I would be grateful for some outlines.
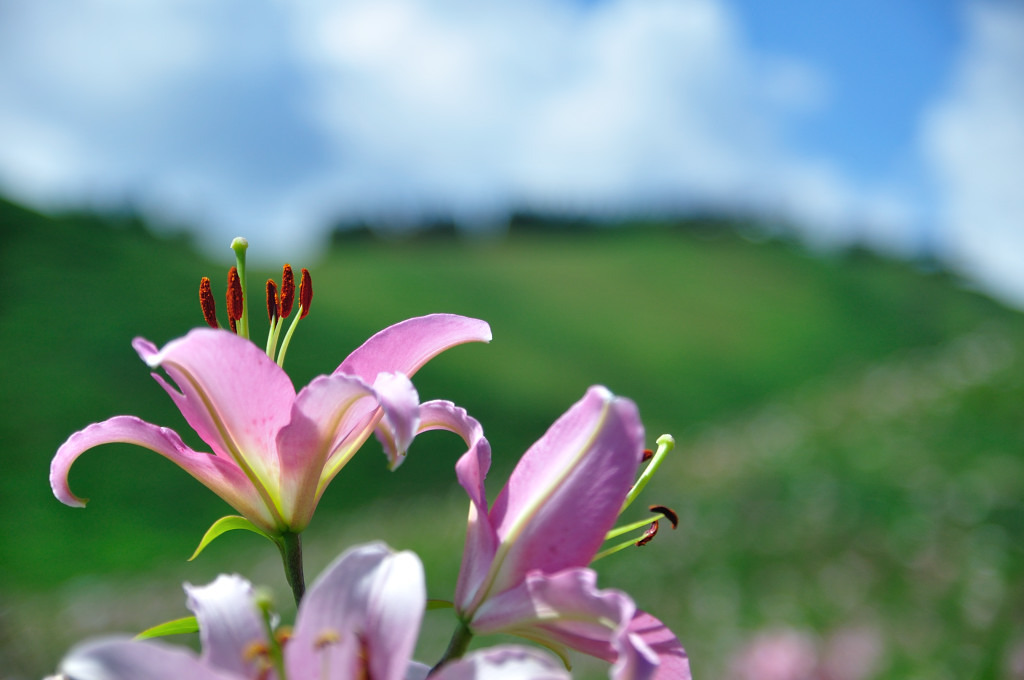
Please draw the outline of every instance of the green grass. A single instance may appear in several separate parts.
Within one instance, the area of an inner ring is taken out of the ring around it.
[[[415,379],[422,398],[450,398],[481,419],[495,450],[492,493],[523,450],[593,382],[636,400],[652,441],[664,431],[675,434],[681,445],[642,501],[669,504],[679,510],[684,523],[646,548],[598,562],[604,585],[622,587],[671,625],[688,648],[699,678],[721,678],[729,655],[756,630],[792,626],[822,639],[851,626],[875,631],[884,641],[877,677],[1002,677],[1011,646],[1023,638],[1024,453],[1024,318],[959,286],[952,277],[861,253],[817,257],[786,241],[753,243],[737,235],[660,225],[582,232],[514,232],[496,241],[417,239],[406,241],[339,240],[320,262],[291,264],[312,269],[317,296],[289,351],[287,369],[298,387],[333,368],[372,332],[408,316],[446,310],[487,319],[495,332],[492,344],[457,347],[429,364]],[[196,294],[199,276],[210,275],[217,290],[232,260],[227,245],[218,263],[196,255],[186,240],[156,238],[132,222],[83,217],[46,218],[0,202],[0,356],[4,474],[0,479],[0,665],[30,678],[49,672],[65,645],[87,632],[152,623],[98,618],[67,625],[71,605],[118,608],[114,597],[159,602],[164,619],[180,615],[179,581],[203,582],[219,570],[239,570],[286,593],[272,550],[250,535],[224,536],[195,563],[182,564],[207,526],[228,508],[175,466],[148,452],[118,445],[98,449],[75,464],[72,489],[93,499],[86,511],[66,508],[53,499],[45,482],[51,454],[72,431],[122,412],[181,430],[188,429],[129,345],[137,334],[161,344],[201,323]],[[391,475],[372,440],[327,491],[308,535],[311,574],[349,543],[379,537],[422,554],[433,597],[449,594],[458,565],[464,509],[451,469],[461,450],[453,437],[437,434],[418,439],[406,464]],[[443,645],[449,621],[432,612],[423,645]]]

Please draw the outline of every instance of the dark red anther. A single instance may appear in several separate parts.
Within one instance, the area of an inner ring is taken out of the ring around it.
[[[309,311],[313,292],[310,273],[304,267],[301,271],[301,276],[299,294],[301,313],[300,319],[305,317]]]
[[[211,288],[211,284],[208,277],[202,277],[199,290],[199,296],[202,312],[206,323],[213,328],[220,328],[216,316],[216,307]]]
[[[636,542],[635,546],[643,546],[650,542],[658,532],[659,522],[655,519],[651,524],[640,539]]]
[[[654,455],[654,451],[650,449],[644,449],[641,462],[646,462],[652,459]]]
[[[227,307],[229,320],[232,322],[232,330],[235,329],[234,321],[241,319],[244,310],[242,286],[236,267],[231,267],[228,278],[227,299]]]
[[[291,313],[295,296],[295,286],[293,272],[289,264],[285,264],[283,268],[279,311],[281,318],[287,318]]]
[[[663,514],[671,523],[673,529],[676,529],[678,525],[678,517],[676,512],[666,506],[652,505],[648,507],[650,511]]]
[[[268,279],[266,283],[266,301],[267,307],[268,319],[272,324],[279,315],[278,306],[277,288],[275,283],[272,279]]]

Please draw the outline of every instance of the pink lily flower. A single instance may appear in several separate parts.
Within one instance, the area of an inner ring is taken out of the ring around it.
[[[538,641],[556,649],[563,645],[613,662],[610,676],[618,680],[649,678],[685,680],[690,677],[687,656],[675,636],[656,618],[636,610],[632,599],[622,591],[596,589],[596,574],[588,567],[619,515],[643,456],[644,430],[634,403],[594,386],[523,455],[492,507],[488,507],[484,480],[490,464],[490,449],[478,423],[460,410],[432,404],[429,418],[437,426],[460,433],[469,448],[456,464],[456,475],[471,499],[464,557],[455,595],[455,608],[469,635],[504,632]]]
[[[146,339],[136,338],[132,345],[151,369],[163,368],[178,388],[154,372],[154,378],[167,391],[191,427],[211,449],[213,455],[188,448],[174,431],[128,416],[117,416],[74,433],[58,450],[51,464],[50,481],[54,496],[69,506],[83,507],[87,500],[72,494],[67,480],[71,465],[83,452],[102,444],[120,442],[136,444],[169,458],[222,498],[258,528],[272,536],[303,531],[327,485],[374,431],[385,448],[392,469],[400,464],[420,422],[420,403],[409,378],[434,355],[460,343],[491,340],[490,327],[483,321],[454,315],[438,314],[406,320],[377,333],[342,362],[332,374],[317,377],[297,394],[285,371],[249,340],[224,330],[197,329],[159,349]]]
[[[270,680],[349,680],[357,677],[378,680],[423,680],[429,668],[410,661],[425,606],[425,583],[421,561],[411,552],[393,552],[381,542],[352,548],[335,561],[312,586],[298,610],[293,633],[282,635],[280,628],[272,638],[269,614],[259,606],[251,584],[241,577],[223,575],[205,587],[186,586],[189,608],[195,613],[202,640],[202,655],[158,642],[115,637],[88,642],[73,649],[61,664],[61,672],[76,680]],[[471,680],[490,677],[527,680],[568,680],[568,675],[556,667],[552,660],[530,649],[503,647],[477,652],[431,676],[435,680]]]

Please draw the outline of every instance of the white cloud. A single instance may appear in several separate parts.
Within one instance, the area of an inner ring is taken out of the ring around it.
[[[968,37],[947,92],[926,115],[923,136],[924,149],[932,163],[939,187],[939,219],[950,255],[964,271],[1024,307],[1024,7],[1020,3],[975,3],[967,12]]]
[[[97,0],[37,0],[12,13],[0,28],[0,130],[0,186],[30,200],[100,203],[130,202],[204,225],[218,244],[241,230],[275,253],[294,252],[331,218],[346,215],[414,216],[424,211],[486,222],[511,207],[625,212],[722,205],[769,213],[802,224],[821,243],[843,242],[878,215],[887,215],[888,226],[867,235],[879,242],[902,243],[911,211],[895,189],[853,186],[835,160],[802,157],[787,148],[787,129],[826,106],[831,84],[813,66],[781,55],[754,55],[724,0],[612,0],[585,6],[561,0],[494,2],[463,0],[311,0],[301,3]]]
[[[510,202],[550,209],[652,211],[692,206],[723,205],[772,212],[794,221],[827,220],[818,230],[820,243],[842,241],[880,199],[848,182],[834,162],[796,157],[785,149],[784,129],[820,109],[829,95],[827,82],[811,66],[789,58],[751,55],[726,4],[711,0],[616,0],[585,8],[550,0],[483,4],[466,0],[440,0],[428,6],[414,0],[387,0],[370,5],[357,2],[320,4],[304,16],[297,34],[317,83],[311,111],[340,157],[346,158],[331,183],[339,207],[372,212],[437,208],[472,214],[505,209]]]

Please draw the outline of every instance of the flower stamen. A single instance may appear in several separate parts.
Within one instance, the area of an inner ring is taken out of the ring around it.
[[[330,628],[325,628],[316,636],[313,642],[313,647],[316,652],[321,653],[329,647],[338,644],[341,640],[341,636],[338,630]],[[330,669],[331,655],[327,654],[322,654],[320,658],[320,677],[324,680],[331,678]]]
[[[244,296],[241,281],[237,267],[233,266],[229,271],[226,297],[228,317],[232,331],[247,338],[247,336],[244,332],[244,326],[238,322],[242,320],[244,313]]]
[[[336,629],[326,628],[318,634],[313,643],[314,648],[319,651],[331,645],[339,643],[341,639],[340,634]]]
[[[202,276],[200,284],[199,295],[201,307],[204,319],[209,326],[215,329],[219,328],[216,315],[216,307],[214,298],[212,293],[210,279]]]
[[[268,680],[275,669],[275,665],[273,659],[273,653],[270,647],[264,641],[254,640],[244,647],[242,654],[242,659],[247,664],[251,664],[254,666],[253,670],[257,673],[256,680]]]
[[[295,297],[295,287],[293,271],[289,264],[283,265],[280,304],[280,314],[281,318],[287,318],[291,313]]]
[[[307,315],[310,307],[313,294],[311,276],[306,268],[301,269],[301,277],[299,289],[299,303],[300,307],[298,316],[294,317],[282,342],[279,354],[277,360],[278,365],[283,367],[284,360],[286,352],[295,329],[299,321]],[[284,276],[282,282],[282,289],[284,286]],[[294,290],[294,283],[292,280],[292,290]],[[288,271],[290,272],[290,267],[286,266]]]
[[[635,545],[638,547],[644,546],[649,542],[657,535],[659,527],[659,520],[654,520],[647,529],[640,539],[636,541]]]
[[[296,295],[294,274],[290,264],[284,264],[282,270],[280,294],[274,279],[268,279],[266,286],[269,327],[266,349],[267,355],[273,360],[277,354],[276,362],[283,367],[284,357],[296,325],[308,312],[312,297],[312,288],[311,277],[307,269],[302,269],[298,298],[300,307],[300,314],[293,318],[278,354],[277,345],[284,319],[290,317],[294,306]]]
[[[301,314],[300,318],[304,318],[308,313],[310,308],[313,292],[311,280],[311,276],[308,270],[304,268],[301,270],[300,291],[299,293]]]
[[[268,279],[266,283],[266,297],[268,318],[272,329],[279,316],[278,297],[276,284],[272,279]]]
[[[307,269],[302,268],[298,294],[299,314],[293,317],[278,354],[277,347],[283,321],[291,315],[296,299],[295,278],[291,264],[283,264],[280,293],[277,284],[272,278],[266,281],[266,304],[269,326],[265,352],[268,356],[282,367],[286,351],[297,323],[308,314],[313,294],[311,276]],[[245,254],[248,244],[244,238],[238,237],[232,241],[231,247],[236,252],[236,265],[229,269],[226,297],[228,319],[231,330],[242,337],[249,338],[245,273]],[[205,321],[213,328],[219,328],[216,316],[216,308],[208,277],[202,277],[200,285],[200,301]]]
[[[659,527],[659,520],[668,518],[674,530],[678,525],[678,516],[674,511],[666,506],[652,505],[649,510],[656,513],[655,517],[633,522],[613,529],[606,534],[605,541],[647,526],[640,538],[632,538],[610,547],[600,552],[593,558],[592,562],[630,547],[646,545],[657,534]]]
[[[283,649],[288,641],[289,642],[293,634],[293,629],[289,626],[281,626],[275,631],[274,636],[275,641],[279,647]]]
[[[655,505],[649,506],[649,510],[653,512],[659,513],[665,518],[669,519],[674,531],[678,526],[678,517],[676,512],[667,506]]]
[[[278,299],[277,287],[273,279],[268,279],[266,283],[266,302],[269,326],[265,353],[273,360],[275,354],[280,323],[280,307]]]
[[[260,660],[269,660],[270,654],[270,648],[265,642],[258,640],[254,640],[245,646],[242,652],[242,657],[244,661],[248,663]]]

